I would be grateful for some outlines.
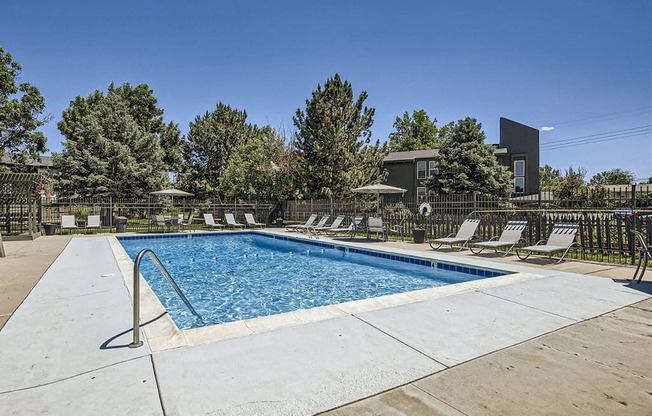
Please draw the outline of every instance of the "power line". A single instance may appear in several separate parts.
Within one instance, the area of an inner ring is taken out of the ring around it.
[[[643,107],[632,110],[623,111],[599,115],[586,118],[554,123],[544,124],[547,126],[551,126],[555,128],[555,129],[571,127],[575,125],[590,124],[596,122],[596,120],[603,121],[613,120],[622,118],[631,117],[649,112],[652,108],[652,106],[646,106],[648,107]]]
[[[539,149],[542,151],[551,150],[569,147],[591,144],[595,143],[613,141],[626,138],[639,136],[643,135],[647,135],[652,133],[652,129],[646,131],[640,132],[635,132],[618,135],[607,137],[597,138],[574,143],[555,145],[557,146],[543,147]]]
[[[583,136],[579,136],[571,138],[566,139],[562,139],[548,142],[542,145],[543,148],[550,145],[554,145],[560,143],[567,143],[571,141],[578,141],[576,140],[591,138],[601,136],[606,136],[614,134],[620,134],[626,132],[631,132],[643,130],[652,127],[652,123],[648,125],[645,125],[626,129],[616,130],[606,132]]]

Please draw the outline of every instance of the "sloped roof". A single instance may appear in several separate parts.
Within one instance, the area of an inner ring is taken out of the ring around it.
[[[52,156],[41,156],[41,161],[37,161],[33,159],[28,159],[26,165],[31,166],[52,167],[53,165],[52,160]],[[0,156],[0,164],[11,165],[16,164],[12,160],[12,156],[8,154]]]
[[[397,152],[391,152],[384,158],[383,162],[413,161],[417,159],[424,159],[437,157],[439,153],[439,149],[426,149],[424,150],[407,151]]]

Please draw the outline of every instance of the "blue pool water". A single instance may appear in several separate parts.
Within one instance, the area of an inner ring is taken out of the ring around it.
[[[357,249],[346,249],[334,245],[314,242],[309,243],[257,233],[224,233],[209,235],[155,238],[151,237],[122,237],[118,239],[133,260],[142,248],[151,248],[163,263],[202,319],[197,319],[186,307],[150,260],[146,257],[141,264],[141,272],[179,328],[183,329],[228,322],[362,299],[429,288],[504,274],[496,271],[482,270],[442,263],[433,264],[428,260],[376,253]]]

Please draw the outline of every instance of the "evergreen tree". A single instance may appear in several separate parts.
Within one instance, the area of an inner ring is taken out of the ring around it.
[[[0,157],[6,153],[12,154],[14,163],[18,164],[25,163],[28,158],[40,161],[40,154],[46,151],[46,139],[44,135],[36,130],[48,121],[49,117],[42,117],[45,107],[45,101],[36,87],[28,83],[17,83],[23,67],[12,59],[12,55],[8,53],[0,46]]]
[[[194,122],[191,122],[186,145],[183,151],[184,169],[179,176],[179,181],[185,190],[193,193],[198,197],[211,198],[219,195],[220,181],[231,157],[240,152],[253,132],[253,127],[246,123],[247,113],[236,109],[220,102],[212,112],[207,112],[202,116],[197,116]]]
[[[402,118],[397,117],[393,125],[396,131],[389,134],[389,148],[391,152],[402,151],[407,151],[438,148],[439,144],[438,137],[438,130],[436,124],[436,117],[432,121],[424,109],[413,111],[412,117],[408,112],[405,112]]]
[[[312,98],[306,101],[305,111],[298,109],[293,120],[298,130],[295,142],[295,148],[299,158],[299,169],[304,192],[311,197],[341,198],[349,196],[352,188],[368,184],[382,177],[382,170],[370,160],[376,160],[378,152],[373,150],[362,150],[369,144],[371,136],[370,128],[373,123],[374,109],[363,106],[368,94],[363,90],[355,100],[353,90],[349,81],[343,81],[337,73],[333,78],[326,81],[323,90],[320,84],[312,94]]]
[[[163,161],[163,155],[158,136],[139,124],[134,117],[132,105],[116,88],[110,88],[106,96],[98,90],[86,98],[77,97],[63,113],[62,119],[58,124],[59,129],[66,139],[63,144],[64,152],[54,155],[54,166],[57,171],[57,187],[63,195],[91,196],[138,197],[147,196],[149,192],[160,189],[167,183],[166,170]]]
[[[511,187],[511,174],[507,168],[499,164],[494,154],[493,146],[484,144],[485,135],[476,119],[472,118],[466,118],[457,122],[450,130],[440,149],[438,162],[439,168],[439,175],[431,177],[426,181],[426,187],[442,194],[475,192],[503,197]]]

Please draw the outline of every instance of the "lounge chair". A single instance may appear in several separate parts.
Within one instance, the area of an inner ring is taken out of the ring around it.
[[[208,213],[204,213],[203,215],[205,223],[205,226],[210,229],[222,229],[225,227],[221,224],[219,224],[215,222],[213,215]]]
[[[340,227],[342,222],[347,217],[344,215],[338,215],[331,225],[330,226],[314,227],[314,230],[318,233],[322,233],[322,232],[326,233],[330,230],[336,229]]]
[[[316,228],[319,228],[324,227],[330,218],[330,214],[325,214],[318,222],[316,225],[312,226],[313,225],[302,227],[298,227],[297,229],[302,232],[306,232],[308,233],[312,232],[316,233]]]
[[[60,234],[62,234],[64,229],[75,230],[73,229],[78,229],[74,215],[63,215],[61,218],[61,229]]]
[[[366,227],[358,226],[354,228],[352,238],[354,238],[358,232],[366,233],[368,239],[370,234],[374,233],[381,236],[381,239],[384,239],[385,235],[385,227],[384,229],[382,218],[376,217],[368,217]]]
[[[164,230],[169,229],[169,223],[167,223],[163,215],[151,215],[151,221],[150,225],[160,228],[162,227]]]
[[[431,248],[436,250],[445,244],[449,244],[453,249],[455,244],[461,244],[460,250],[474,238],[477,228],[480,223],[480,219],[465,219],[456,234],[451,233],[447,237],[435,239],[429,241]]]
[[[498,249],[505,248],[507,249],[500,255],[505,256],[513,249],[515,245],[523,240],[521,236],[527,225],[527,221],[508,221],[500,236],[496,236],[489,240],[481,242],[471,243],[469,248],[474,254],[478,254],[486,248],[493,248],[497,254],[498,253]]]
[[[632,281],[637,281],[639,284],[644,276],[649,261],[652,257],[652,247],[648,245],[644,236],[642,233],[636,230],[630,230],[634,236],[635,240],[634,244],[637,252],[639,253],[639,259],[637,267],[633,277],[632,276]],[[648,217],[649,222],[651,217]],[[640,277],[639,274],[639,269],[640,271]]]
[[[193,218],[193,214],[190,214],[187,220],[180,219],[182,220],[179,221],[179,225],[182,230],[185,228],[183,227],[189,226],[192,224]]]
[[[254,217],[253,214],[249,213],[245,213],[244,216],[248,226],[252,228],[265,228],[267,224],[257,222]]]
[[[308,219],[305,224],[295,225],[290,225],[286,227],[287,232],[288,231],[297,231],[303,228],[312,226],[318,215],[316,214],[311,214],[311,215]]]
[[[100,229],[102,228],[100,215],[89,215],[87,219],[86,225],[85,228],[88,229]]]
[[[356,232],[361,230],[361,224],[364,218],[363,216],[356,216],[352,221],[348,227],[332,228],[324,232],[330,236],[335,236],[341,233],[345,233]]]
[[[247,227],[243,224],[236,222],[234,215],[235,214],[229,213],[225,213],[225,219],[227,223],[227,227],[234,228],[244,228]]]
[[[552,256],[554,253],[563,252],[562,256],[556,263],[560,263],[571,248],[579,245],[575,240],[579,225],[575,223],[559,223],[554,225],[552,230],[547,240],[540,240],[534,245],[515,249],[520,260],[526,260],[532,253],[547,254],[551,262],[553,261]],[[524,255],[520,252],[528,252]]]

